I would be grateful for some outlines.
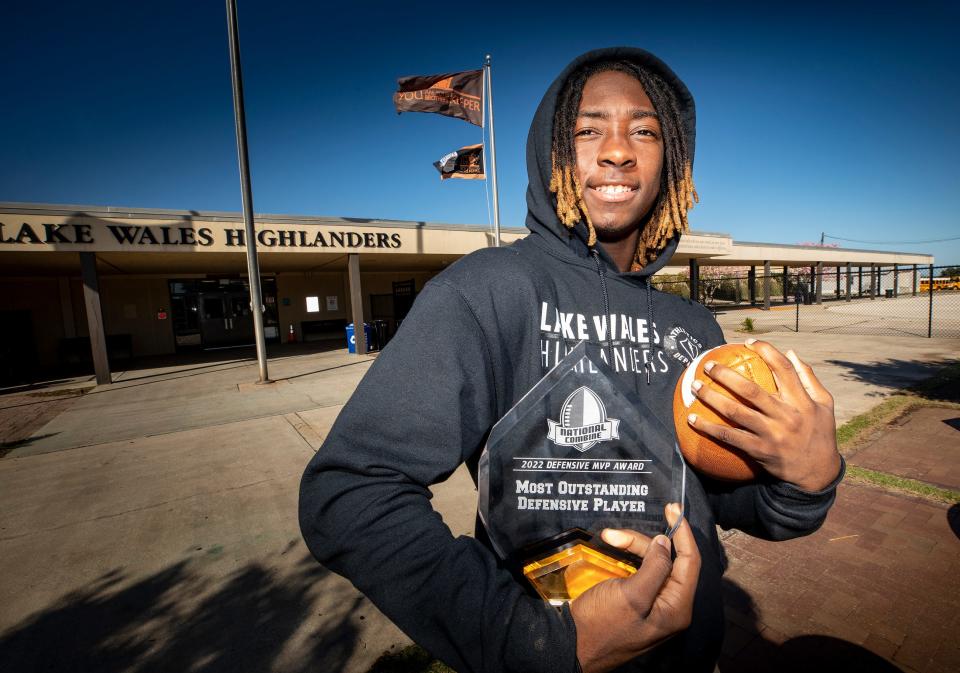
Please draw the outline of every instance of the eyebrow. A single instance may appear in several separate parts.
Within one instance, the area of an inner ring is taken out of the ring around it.
[[[577,117],[605,120],[609,118],[609,113],[597,110],[583,110],[578,113]],[[658,120],[659,118],[656,112],[650,110],[634,109],[631,115],[632,119],[652,118]]]

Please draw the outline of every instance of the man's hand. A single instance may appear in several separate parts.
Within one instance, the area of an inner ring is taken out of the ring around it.
[[[585,592],[572,602],[570,607],[577,629],[577,655],[584,673],[602,673],[628,661],[689,626],[692,615],[693,601],[701,564],[700,555],[689,524],[683,519],[678,505],[672,503],[666,507],[667,519],[671,526],[682,520],[672,539],[677,553],[675,561],[671,562],[671,541],[661,534],[652,539],[635,531],[608,529],[601,534],[605,542],[643,558],[643,563],[635,574],[627,578],[604,581]]]
[[[807,491],[818,491],[829,485],[840,471],[840,458],[837,449],[833,398],[814,375],[811,368],[790,351],[784,355],[768,343],[751,339],[746,342],[746,347],[758,353],[770,368],[778,385],[778,395],[772,395],[736,372],[718,363],[705,362],[704,370],[709,378],[730,392],[742,402],[730,398],[700,381],[693,382],[694,395],[737,427],[732,428],[707,421],[692,414],[687,420],[700,431],[742,450],[756,460],[772,475]]]

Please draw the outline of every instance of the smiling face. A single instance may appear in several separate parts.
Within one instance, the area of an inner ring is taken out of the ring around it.
[[[662,130],[652,103],[637,79],[620,71],[604,71],[591,76],[584,86],[574,132],[574,147],[576,155],[576,176],[582,189],[583,200],[600,241],[606,243],[636,241],[642,223],[653,207],[660,190],[664,151]]]

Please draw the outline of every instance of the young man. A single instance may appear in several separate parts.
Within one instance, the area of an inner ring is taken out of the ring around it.
[[[732,431],[691,418],[697,428],[742,448],[765,466],[767,477],[739,487],[688,476],[686,519],[674,539],[678,559],[671,565],[668,542],[623,531],[605,531],[606,541],[645,556],[640,572],[628,579],[601,583],[560,611],[533,597],[494,556],[479,525],[476,538],[454,538],[430,505],[428,486],[446,478],[464,461],[474,474],[488,431],[575,343],[584,338],[605,346],[617,375],[634,389],[667,427],[672,427],[672,391],[684,367],[701,351],[723,343],[722,332],[707,310],[693,302],[652,290],[649,278],[669,261],[687,224],[686,215],[695,197],[691,175],[695,132],[693,101],[685,86],[659,58],[639,49],[619,48],[588,52],[569,65],[548,90],[535,115],[528,139],[528,237],[506,248],[483,250],[464,258],[427,284],[398,334],[372,366],[305,473],[301,489],[301,526],[310,550],[327,567],[347,577],[414,640],[458,671],[606,671],[625,663],[628,670],[713,671],[724,634],[720,583],[724,559],[714,526],[735,527],[766,539],[785,539],[813,532],[823,521],[843,471],[836,449],[832,400],[807,366],[759,341],[752,345],[775,371],[782,395],[773,398],[718,364],[708,375],[750,402],[748,407],[703,389],[702,399],[744,429]]]

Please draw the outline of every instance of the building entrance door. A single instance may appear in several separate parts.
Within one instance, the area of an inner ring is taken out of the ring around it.
[[[222,292],[203,292],[200,298],[200,329],[203,346],[210,347],[250,345],[254,343],[254,329],[249,294],[245,292],[224,291]]]
[[[178,350],[217,348],[254,345],[254,322],[250,304],[249,287],[246,279],[228,278],[209,279],[186,279],[170,281],[170,288],[174,335]],[[261,277],[264,301],[264,331],[267,341],[279,342],[275,277]]]

